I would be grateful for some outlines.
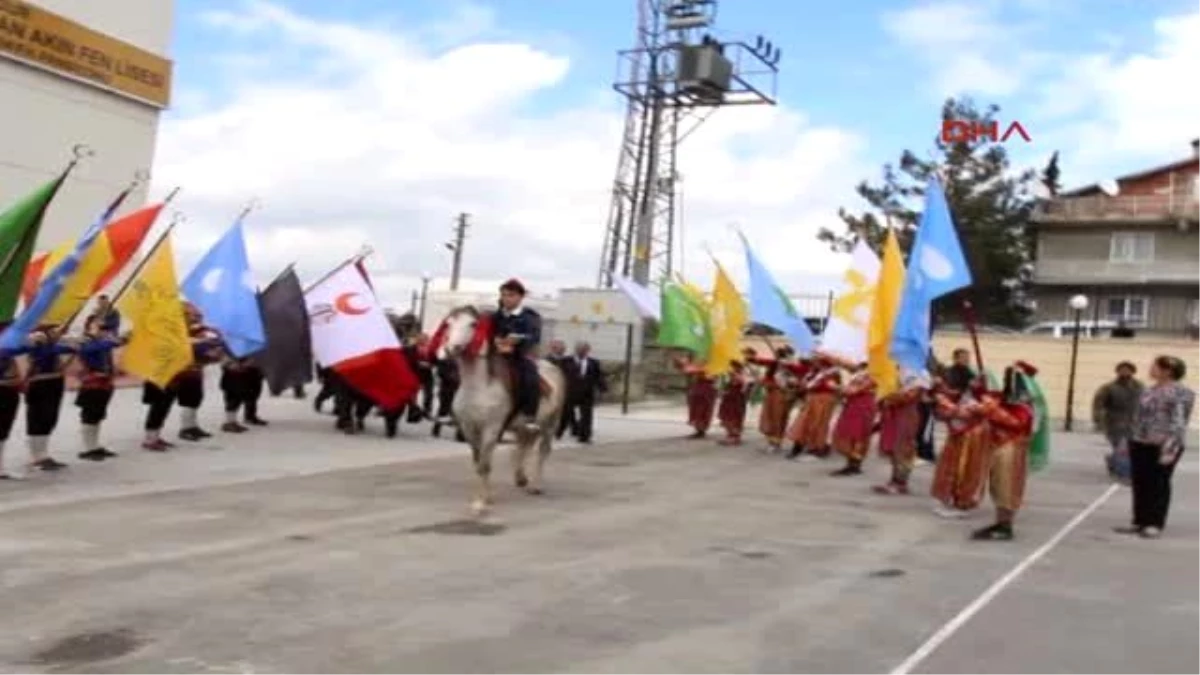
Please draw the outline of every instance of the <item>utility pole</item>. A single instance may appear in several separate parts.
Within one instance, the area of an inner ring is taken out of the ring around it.
[[[454,238],[452,242],[448,242],[444,245],[453,253],[451,274],[449,286],[451,291],[457,291],[458,289],[461,272],[464,242],[466,237],[466,231],[469,226],[469,214],[465,213],[461,213],[457,218],[456,224],[454,230]]]

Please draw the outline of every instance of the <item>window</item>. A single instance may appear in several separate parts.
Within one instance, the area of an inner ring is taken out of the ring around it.
[[[1106,318],[1112,321],[1123,321],[1131,327],[1138,327],[1147,324],[1149,299],[1141,296],[1121,296],[1108,298],[1106,302]]]
[[[1111,235],[1110,246],[1110,262],[1127,263],[1153,262],[1155,245],[1154,232],[1116,232]]]

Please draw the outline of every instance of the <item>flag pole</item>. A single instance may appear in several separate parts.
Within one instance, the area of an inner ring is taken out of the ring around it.
[[[978,336],[976,321],[976,317],[973,305],[969,300],[964,299],[962,302],[964,324],[967,329],[973,345],[974,354],[979,371],[979,376],[983,376],[984,372],[984,365],[981,348]]]
[[[282,269],[279,273],[275,275],[275,279],[272,279],[271,282],[266,285],[266,289],[276,285],[285,276],[296,267],[296,261],[288,263],[288,267]]]
[[[319,285],[347,266],[360,262],[374,253],[374,249],[369,245],[364,244],[357,253],[336,266],[329,271],[317,280],[304,289],[305,294],[310,292]]]
[[[118,290],[112,297],[110,302],[115,305],[118,300],[122,297],[132,284],[138,277],[145,266],[152,258],[155,253],[166,240],[176,226],[185,219],[183,215],[176,212],[167,227],[135,267],[133,271]]]
[[[43,218],[49,205],[57,194],[65,180],[71,172],[83,159],[94,156],[95,152],[88,146],[84,144],[76,144],[72,149],[72,158],[60,175],[51,194],[37,215],[38,221]],[[16,245],[11,248],[0,265],[0,276],[6,274],[15,262],[18,254],[28,242],[28,238],[32,228],[28,228]]]

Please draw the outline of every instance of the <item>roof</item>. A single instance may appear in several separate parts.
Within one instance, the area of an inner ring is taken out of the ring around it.
[[[1115,182],[1121,183],[1138,180],[1155,175],[1179,170],[1200,163],[1194,151],[1191,157],[1137,172],[1118,177]],[[1098,182],[1089,185],[1058,193],[1057,197],[1072,197],[1089,195],[1101,191]],[[1196,139],[1191,142],[1194,149],[1200,144],[1200,139]]]

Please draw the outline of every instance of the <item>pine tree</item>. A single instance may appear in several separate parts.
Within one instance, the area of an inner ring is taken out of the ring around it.
[[[910,247],[923,201],[924,187],[935,170],[940,174],[974,283],[972,287],[940,299],[935,306],[935,322],[960,318],[963,299],[974,303],[979,322],[1021,326],[1028,313],[1024,292],[1032,271],[1033,236],[1026,226],[1034,205],[1032,189],[1037,174],[1033,171],[1011,174],[1009,158],[1003,144],[983,138],[968,142],[944,143],[938,134],[929,160],[905,149],[897,165],[884,165],[882,184],[860,183],[855,190],[872,208],[863,214],[854,214],[843,208],[838,211],[847,228],[845,233],[822,228],[817,237],[839,253],[851,250],[859,238],[864,238],[877,250],[881,250],[888,224],[895,229],[903,251]],[[969,99],[951,99],[943,104],[942,119],[986,123],[995,119],[1000,107],[991,105],[981,110]]]

